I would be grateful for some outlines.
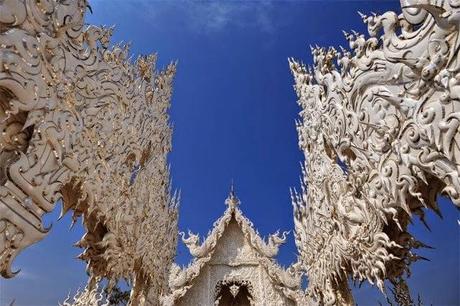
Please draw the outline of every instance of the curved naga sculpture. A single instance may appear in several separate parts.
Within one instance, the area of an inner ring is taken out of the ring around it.
[[[326,305],[353,305],[353,300],[347,282],[348,277],[361,281],[367,280],[384,290],[384,280],[388,279],[397,287],[402,304],[412,304],[404,278],[410,273],[409,265],[419,258],[412,249],[425,246],[407,232],[407,226],[414,213],[423,220],[425,208],[429,208],[440,214],[435,198],[440,193],[450,197],[455,205],[460,206],[460,57],[459,52],[460,2],[455,0],[406,1],[402,3],[402,15],[390,11],[381,15],[360,15],[368,27],[370,38],[357,33],[345,34],[352,50],[313,48],[314,71],[292,60],[290,64],[295,80],[302,120],[298,125],[299,143],[306,156],[302,194],[294,193],[296,240],[300,254],[300,263],[309,278],[307,293]],[[336,160],[342,160],[346,166],[343,171]]]
[[[134,65],[127,59],[128,46],[108,47],[112,28],[84,27],[84,14],[88,5],[85,0],[70,1],[36,0],[12,1],[0,1],[0,122],[2,133],[0,137],[0,272],[5,277],[12,277],[11,264],[18,252],[43,238],[48,230],[43,227],[41,217],[55,207],[55,203],[62,199],[62,215],[70,209],[74,210],[74,221],[81,215],[87,232],[77,245],[85,249],[80,258],[86,261],[92,287],[102,277],[109,279],[111,284],[121,277],[133,281],[132,304],[139,305],[143,300],[155,305],[160,292],[167,290],[168,269],[175,253],[177,225],[176,198],[170,196],[169,171],[166,158],[171,146],[171,130],[168,120],[168,111],[175,65],[171,64],[164,71],[155,72],[155,55],[139,57]]]

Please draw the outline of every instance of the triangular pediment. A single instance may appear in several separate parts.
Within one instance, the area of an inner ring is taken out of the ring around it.
[[[245,236],[240,226],[233,217],[226,227],[222,235],[218,240],[214,252],[211,257],[210,264],[225,264],[233,266],[244,264],[258,264],[257,257],[257,252],[253,247]]]

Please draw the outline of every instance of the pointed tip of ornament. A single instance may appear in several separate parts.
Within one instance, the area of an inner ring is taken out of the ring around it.
[[[231,182],[230,191],[230,197],[235,197],[235,192],[234,181],[232,178]]]
[[[232,178],[229,195],[225,202],[229,207],[235,207],[240,204],[239,200],[236,195],[234,184],[234,182]]]
[[[368,18],[366,17],[368,16],[363,13],[359,11],[357,11],[357,12],[362,19]]]

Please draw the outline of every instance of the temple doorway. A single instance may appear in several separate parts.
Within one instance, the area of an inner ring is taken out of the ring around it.
[[[219,282],[216,287],[217,294],[215,302],[215,306],[249,306],[253,305],[253,298],[250,291],[252,291],[252,286],[244,281],[243,283],[237,282]]]

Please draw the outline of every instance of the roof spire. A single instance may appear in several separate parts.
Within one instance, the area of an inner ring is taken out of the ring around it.
[[[229,196],[227,198],[225,202],[225,204],[232,208],[233,208],[239,205],[240,203],[240,202],[236,195],[234,185],[233,179],[232,179]]]
[[[235,196],[235,194],[234,181],[232,177],[230,189],[230,194],[231,196]]]

